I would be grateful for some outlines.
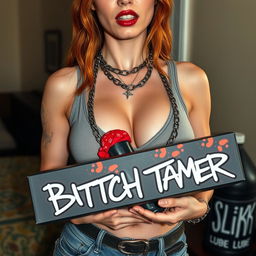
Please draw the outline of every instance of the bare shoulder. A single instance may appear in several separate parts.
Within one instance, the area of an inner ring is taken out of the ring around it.
[[[47,91],[47,90],[52,92],[53,93],[64,94],[68,94],[75,91],[77,80],[76,68],[74,67],[67,67],[59,70],[52,74],[48,79],[45,86],[44,90]]]
[[[190,89],[207,89],[209,86],[209,84],[207,76],[204,70],[198,66],[190,62],[177,62],[177,69],[179,80],[180,83],[184,86],[189,90]]]
[[[206,106],[210,105],[210,91],[208,79],[206,74],[204,70],[196,65],[190,62],[177,62],[177,68],[178,80],[181,93],[187,107],[188,112],[190,113],[195,106],[200,102]]]
[[[59,70],[52,74],[48,79],[46,83],[44,88],[43,103],[45,102],[54,101],[58,106],[66,108],[65,109],[65,111],[67,111],[71,101],[74,96],[76,88],[77,82],[77,75],[76,68],[74,67],[67,67]]]

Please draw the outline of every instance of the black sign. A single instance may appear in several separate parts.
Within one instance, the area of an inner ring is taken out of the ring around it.
[[[243,181],[244,177],[239,153],[234,134],[230,133],[211,137],[203,138],[166,147],[109,159],[102,161],[71,166],[62,169],[47,171],[28,177],[35,213],[36,223],[44,223],[62,219],[72,218],[90,214],[110,209],[139,204],[166,197],[175,196],[191,192],[211,189],[228,184]]]

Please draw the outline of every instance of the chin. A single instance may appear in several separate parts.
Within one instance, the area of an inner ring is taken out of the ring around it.
[[[135,36],[129,35],[131,36],[128,35],[126,36],[120,36],[115,39],[122,40],[132,40],[138,38]]]
[[[117,39],[122,40],[130,40],[138,38],[144,34],[145,33],[147,32],[145,31],[139,31],[141,32],[135,31],[119,31],[121,32],[117,34],[116,33],[114,37]],[[146,36],[145,37],[146,39]]]

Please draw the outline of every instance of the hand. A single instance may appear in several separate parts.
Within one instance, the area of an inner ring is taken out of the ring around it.
[[[130,212],[127,208],[122,208],[124,209],[117,209],[105,211],[100,213],[94,214],[76,219],[72,219],[71,222],[74,224],[91,223],[100,224],[104,225],[113,230],[117,230],[133,225],[143,223],[149,223],[151,224],[152,222],[148,220],[144,217],[136,213],[134,213]]]
[[[184,220],[188,220],[197,218],[204,215],[207,210],[207,206],[205,202],[202,202],[192,196],[184,196],[186,197],[174,198],[167,198],[159,200],[158,203],[160,207],[167,208],[164,212],[155,213],[151,211],[145,209],[140,206],[134,206],[129,210],[133,213],[138,213],[142,216],[156,223],[163,223],[167,224],[172,225]]]

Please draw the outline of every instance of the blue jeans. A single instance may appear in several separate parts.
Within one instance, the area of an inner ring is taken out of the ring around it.
[[[93,256],[115,256],[126,255],[117,250],[107,246],[102,243],[102,239],[106,233],[105,229],[100,231],[96,240],[94,240],[79,231],[74,224],[68,223],[64,225],[64,229],[59,239],[56,240],[53,256],[88,256],[86,255]],[[148,256],[187,256],[187,247],[185,234],[182,234],[178,241],[182,241],[185,246],[179,251],[168,255],[168,248],[165,248],[164,243],[164,239],[161,237],[157,237],[153,238],[159,240],[159,246],[158,251],[153,251],[146,254]],[[173,232],[172,230],[166,234]],[[137,255],[143,255],[139,254]]]

